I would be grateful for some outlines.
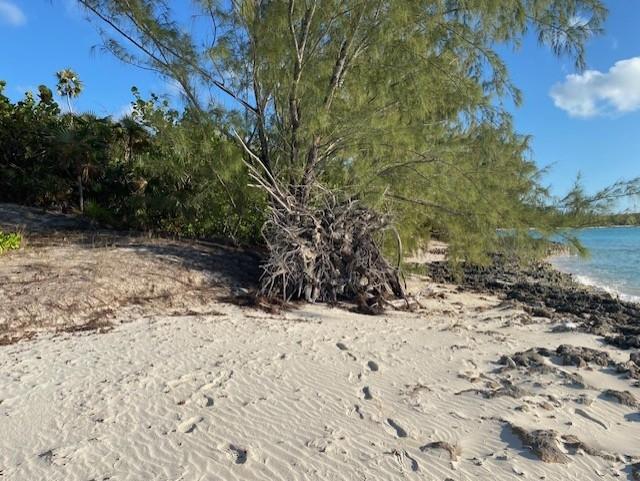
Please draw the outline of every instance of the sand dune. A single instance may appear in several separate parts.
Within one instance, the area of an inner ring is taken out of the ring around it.
[[[548,320],[532,318],[494,298],[439,289],[447,294],[422,299],[425,309],[415,313],[393,312],[376,318],[322,306],[308,306],[275,316],[218,302],[211,305],[219,315],[136,318],[104,334],[66,334],[0,347],[0,478],[10,480],[343,480],[607,479],[631,477],[632,464],[640,459],[640,406],[626,406],[602,395],[604,389],[626,390],[640,400],[640,389],[609,368],[560,366],[537,376],[520,368],[506,369],[496,363],[501,356],[534,347],[554,348],[563,343],[605,349],[616,361],[628,360],[628,353],[600,346],[595,336],[573,332],[553,333]],[[560,446],[569,461],[563,464],[544,463],[519,439],[511,425],[527,430],[553,429],[560,435],[572,435],[591,448],[612,454],[604,457]],[[497,393],[505,384],[517,387],[518,398]],[[576,385],[563,373],[582,375],[584,388]]]

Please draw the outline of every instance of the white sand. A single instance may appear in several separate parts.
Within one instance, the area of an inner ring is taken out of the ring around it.
[[[640,389],[631,387],[631,382],[601,370],[562,368],[580,374],[596,389],[576,389],[554,382],[547,386],[526,385],[534,394],[521,399],[506,397],[486,399],[474,393],[454,394],[471,387],[483,388],[484,379],[474,383],[469,380],[481,375],[497,377],[495,361],[502,355],[536,346],[555,348],[562,343],[602,348],[593,335],[551,333],[545,320],[528,325],[524,313],[500,306],[498,299],[450,292],[445,299],[422,300],[427,309],[419,313],[392,313],[375,318],[320,306],[307,306],[281,316],[220,304],[213,305],[221,316],[156,317],[135,319],[105,334],[68,334],[0,347],[0,479],[22,481],[53,480],[374,480],[419,479],[423,480],[528,479],[566,480],[609,479],[629,476],[629,458],[610,461],[584,454],[571,455],[569,464],[545,464],[530,454],[499,419],[507,419],[527,429],[551,428],[578,436],[586,443],[615,454],[640,456],[640,410],[597,398],[603,388],[628,389],[640,398]],[[452,461],[444,450],[419,448],[434,440],[460,444],[460,460]],[[595,400],[589,407],[572,401],[582,393]],[[626,360],[629,354],[608,348],[617,359]],[[365,386],[373,399],[364,399]],[[514,409],[526,404],[527,412]],[[558,399],[550,404],[548,394]]]

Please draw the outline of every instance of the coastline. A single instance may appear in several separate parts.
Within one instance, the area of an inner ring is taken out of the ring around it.
[[[593,289],[597,291],[603,292],[619,299],[622,301],[636,304],[640,304],[640,296],[629,294],[622,292],[616,288],[586,275],[575,273],[561,267],[553,263],[553,258],[558,257],[564,257],[561,255],[547,259],[551,267],[563,273],[571,276],[576,283],[586,288]]]
[[[13,313],[0,326],[0,334],[11,336],[13,329],[31,328],[34,334],[0,347],[0,477],[9,481],[94,479],[191,481],[249,479],[336,480],[511,479],[632,479],[640,474],[640,445],[628,441],[640,438],[640,371],[638,309],[602,294],[591,293],[545,263],[520,272],[501,262],[487,268],[463,269],[466,278],[456,282],[446,266],[444,245],[425,253],[432,273],[408,276],[411,310],[390,309],[377,317],[353,312],[350,305],[299,304],[269,312],[235,302],[246,293],[246,278],[256,260],[246,254],[185,243],[123,238],[102,246],[77,242],[53,243],[49,237],[3,257],[0,267],[0,298]],[[43,292],[58,303],[47,305]]]
[[[640,317],[640,304],[623,300],[614,296],[602,289],[581,284],[570,274],[562,272],[545,260],[523,268],[496,255],[493,264],[485,267],[462,265],[459,273],[453,272],[450,266],[444,261],[426,264],[426,273],[434,282],[453,284],[468,291],[496,295],[506,300],[518,302],[526,312],[555,320],[563,319],[575,323],[581,330],[604,337],[604,342],[624,348],[633,347],[640,347],[640,327],[637,322]]]

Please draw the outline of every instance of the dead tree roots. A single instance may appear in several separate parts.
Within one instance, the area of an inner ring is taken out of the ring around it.
[[[404,293],[398,269],[386,260],[381,250],[382,235],[391,228],[388,219],[353,200],[338,201],[332,194],[325,193],[318,205],[313,207],[301,205],[293,199],[288,199],[286,208],[280,205],[273,206],[263,232],[270,254],[264,266],[261,288],[262,294],[270,298],[279,297],[284,299],[301,298],[310,301],[335,302],[339,299],[355,300],[366,306],[381,305],[384,299],[391,297],[403,297]]]

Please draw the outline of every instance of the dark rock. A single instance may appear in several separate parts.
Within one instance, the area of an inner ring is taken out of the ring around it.
[[[640,367],[635,363],[631,361],[627,361],[626,363],[620,363],[616,364],[616,371],[621,374],[626,374],[627,378],[632,379],[640,380]]]
[[[540,366],[545,364],[544,357],[548,357],[551,353],[547,349],[541,348],[533,348],[523,352],[517,352],[511,356],[503,356],[499,359],[498,363],[502,365],[509,365],[509,359],[517,366],[524,367]]]
[[[607,352],[585,347],[579,347],[563,344],[557,348],[556,353],[559,357],[562,365],[572,365],[578,367],[587,367],[589,363],[592,363],[603,367],[607,367],[614,362],[612,360]]]
[[[501,255],[494,255],[492,263],[488,266],[480,266],[463,263],[456,271],[446,262],[429,263],[426,267],[427,273],[435,282],[458,284],[459,289],[500,294],[506,299],[520,303],[527,312],[534,316],[552,318],[558,313],[562,313],[564,319],[574,319],[581,330],[605,337],[606,342],[625,349],[632,348],[640,348],[640,306],[614,298],[609,293],[577,284],[570,275],[558,272],[546,263],[537,263],[522,267],[516,262]]]
[[[606,336],[604,341],[610,344],[623,349],[640,348],[640,336],[626,335],[614,335],[610,336]]]
[[[611,398],[615,399],[620,404],[631,407],[636,407],[640,406],[634,395],[628,391],[619,391],[611,389],[607,389],[602,393],[602,397],[606,399]]]

